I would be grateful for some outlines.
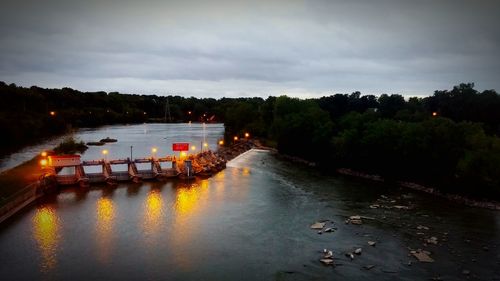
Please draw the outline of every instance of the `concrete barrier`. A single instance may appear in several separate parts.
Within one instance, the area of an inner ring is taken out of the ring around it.
[[[43,195],[40,189],[40,185],[37,181],[37,183],[30,184],[4,200],[5,204],[0,207],[0,223],[6,220],[19,211],[30,204]]]

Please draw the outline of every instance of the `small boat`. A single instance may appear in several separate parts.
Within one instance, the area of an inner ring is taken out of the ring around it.
[[[105,143],[112,143],[117,142],[117,139],[113,139],[108,137],[105,138],[100,140],[100,142]]]
[[[105,142],[87,142],[86,145],[93,146],[101,146],[105,144]]]

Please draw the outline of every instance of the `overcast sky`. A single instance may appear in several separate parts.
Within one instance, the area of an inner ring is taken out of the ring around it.
[[[461,0],[327,1],[222,1],[135,1],[7,0],[3,0],[0,11],[0,80],[25,86],[37,85],[43,87],[69,87],[85,91],[118,91],[126,93],[163,94],[204,97],[264,96],[287,94],[292,96],[309,97],[352,92],[358,90],[365,94],[397,93],[407,95],[429,95],[438,89],[448,89],[461,82],[475,82],[477,90],[494,89],[500,92],[500,1]]]

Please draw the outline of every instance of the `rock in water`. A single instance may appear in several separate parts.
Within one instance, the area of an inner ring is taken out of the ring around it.
[[[375,265],[367,265],[363,266],[364,269],[369,270],[375,267]]]
[[[438,240],[437,237],[433,237],[435,236],[431,237],[428,239],[426,239],[426,242],[429,244],[434,244],[434,245],[438,244]]]
[[[418,225],[417,228],[419,230],[429,230],[429,227],[421,225]]]
[[[313,224],[309,227],[312,229],[319,229],[321,230],[325,225],[325,223],[323,222],[317,222]]]
[[[414,251],[416,252],[412,252],[412,255],[417,258],[420,262],[426,262],[431,263],[435,261],[426,253],[422,252],[418,252]]]
[[[333,257],[333,252],[332,251],[328,251],[324,256],[325,259],[328,259]]]
[[[320,259],[320,263],[321,262],[326,265],[332,265],[333,267],[334,263],[333,259],[329,258],[323,258],[325,259]]]

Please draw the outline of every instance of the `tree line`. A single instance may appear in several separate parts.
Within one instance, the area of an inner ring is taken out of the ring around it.
[[[135,95],[100,92],[81,92],[70,88],[54,89],[45,89],[35,86],[28,88],[0,82],[0,127],[2,131],[2,147],[0,153],[6,153],[43,137],[60,133],[72,128],[100,126],[106,124],[152,122],[224,122],[226,143],[234,142],[234,136],[242,137],[247,132],[266,141],[283,153],[316,162],[322,169],[328,170],[343,167],[380,174],[389,179],[408,180],[481,196],[493,194],[500,199],[500,138],[500,95],[493,90],[476,91],[473,83],[461,84],[450,90],[435,91],[433,95],[422,98],[414,97],[407,99],[398,94],[363,95],[359,92],[348,94],[337,94],[314,99],[298,99],[285,96],[262,98],[187,98],[179,96]]]
[[[6,83],[0,81],[0,126],[2,133],[0,155],[4,155],[30,143],[34,143],[45,137],[63,133],[73,128],[92,127],[111,124],[128,123],[159,122],[223,122],[226,109],[230,104],[239,99],[222,99],[216,100],[212,98],[197,99],[193,97],[187,98],[179,96],[135,95],[112,92],[82,92],[70,88],[54,89],[47,89],[34,86],[28,88]]]
[[[243,102],[228,109],[225,122],[227,139],[230,140],[232,135],[242,135],[244,131],[249,131],[270,141],[280,152],[318,163],[320,168],[331,171],[337,168],[350,168],[369,173],[376,173],[390,180],[406,180],[437,187],[447,192],[464,193],[475,196],[500,198],[500,101],[500,96],[493,90],[479,92],[474,89],[474,83],[456,85],[452,90],[435,91],[433,95],[423,98],[413,97],[406,100],[403,96],[384,94],[378,97],[357,92],[304,100],[285,96],[271,97],[256,104]]]

